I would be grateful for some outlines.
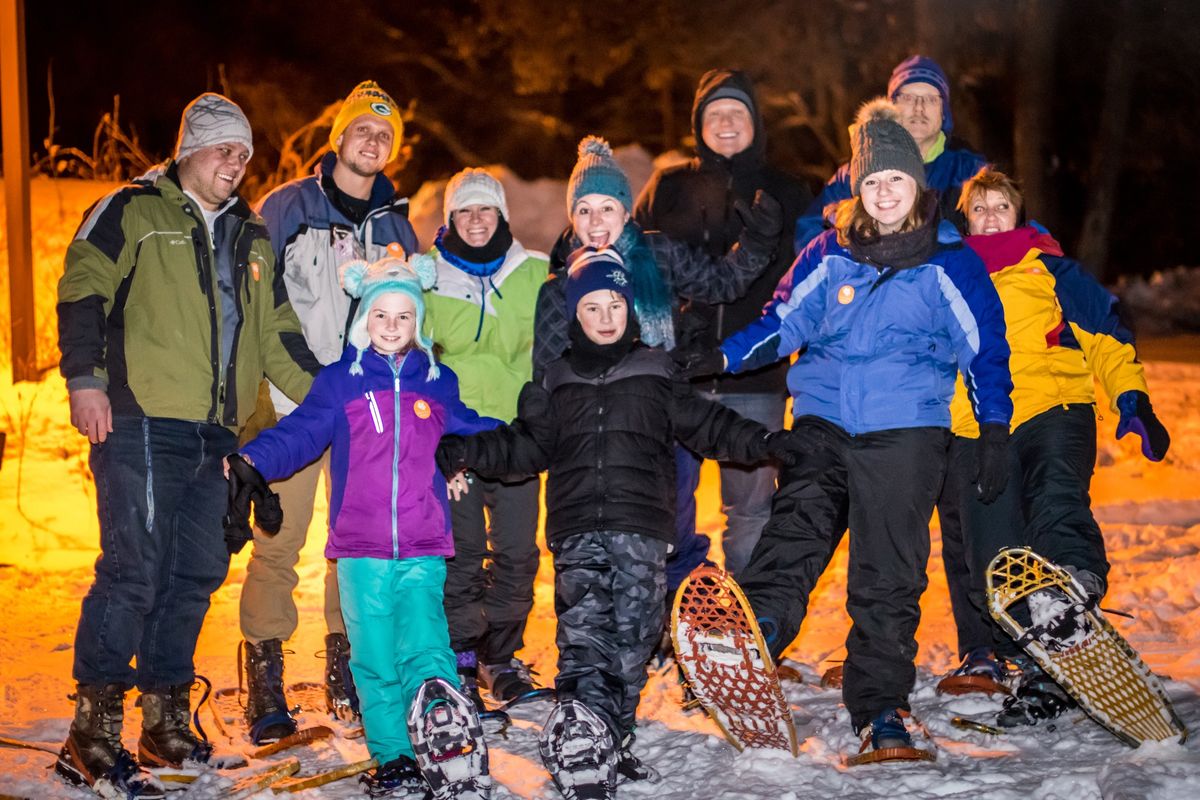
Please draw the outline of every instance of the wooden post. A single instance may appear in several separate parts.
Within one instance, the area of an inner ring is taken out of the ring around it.
[[[0,0],[0,94],[2,98],[3,163],[7,227],[10,306],[12,374],[13,382],[38,380],[35,325],[35,310],[30,211],[30,154],[27,119],[28,115],[25,61],[25,24],[23,0]]]

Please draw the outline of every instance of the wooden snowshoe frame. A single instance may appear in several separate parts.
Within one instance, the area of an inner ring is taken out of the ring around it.
[[[1007,695],[1011,694],[1008,686],[984,675],[949,675],[941,680],[936,687],[937,692],[944,695],[961,695],[982,693]]]
[[[747,747],[779,749],[797,756],[799,744],[790,709],[781,689],[775,666],[744,594],[730,575],[714,567],[699,566],[687,577],[679,588],[672,609],[672,636],[677,658],[696,696],[730,743],[740,751]]]
[[[251,758],[259,759],[274,755],[294,747],[308,744],[312,742],[332,737],[334,732],[329,726],[319,725],[299,730],[294,733],[281,738],[275,742],[258,748],[250,753]]]
[[[1091,717],[1125,743],[1135,747],[1146,741],[1186,741],[1187,730],[1176,713],[1159,679],[1098,609],[1082,611],[1091,628],[1086,640],[1064,650],[1051,650],[1035,637],[1024,648],[1049,675],[1067,691]],[[1028,630],[1009,613],[1012,606],[1037,591],[1052,588],[1064,593],[1071,602],[1083,607],[1087,599],[1086,593],[1070,573],[1025,547],[1002,550],[990,563],[987,572],[988,602],[991,615],[1013,638],[1020,639]]]
[[[288,793],[293,793],[321,786],[368,771],[379,766],[378,761],[373,758],[341,765],[325,771],[309,776],[290,778],[272,785],[272,791],[277,794]]]

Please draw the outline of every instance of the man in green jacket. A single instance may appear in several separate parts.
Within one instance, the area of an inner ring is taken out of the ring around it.
[[[190,732],[189,693],[195,677],[193,653],[212,594],[226,577],[230,554],[245,542],[224,540],[222,519],[229,499],[222,458],[236,449],[236,431],[254,409],[258,384],[265,375],[299,402],[320,366],[306,345],[276,266],[264,223],[236,193],[253,150],[250,125],[238,105],[211,92],[195,99],[184,111],[173,160],[102,199],[90,209],[69,248],[58,290],[59,341],[73,424],[91,443],[90,465],[96,484],[102,548],[93,583],[84,599],[76,635],[73,675],[78,684],[75,716],[55,769],[67,780],[118,796],[162,797],[139,763],[154,767],[210,762],[213,749]],[[121,746],[124,692],[137,685],[144,719],[137,760]]]

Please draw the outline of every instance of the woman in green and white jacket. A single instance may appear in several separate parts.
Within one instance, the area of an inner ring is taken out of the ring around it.
[[[459,375],[462,402],[482,414],[509,422],[516,416],[518,392],[532,377],[532,349],[537,295],[548,274],[548,256],[525,249],[511,234],[504,188],[483,169],[468,168],[452,177],[445,190],[444,223],[429,254],[436,259],[437,281],[426,297],[426,329],[440,350],[440,359]],[[510,700],[534,689],[527,667],[514,656],[523,645],[524,628],[533,603],[533,587],[539,561],[536,537],[539,508],[539,478],[510,483],[485,480],[473,475],[473,491],[450,503],[456,555],[448,564],[444,603],[462,684],[478,701],[477,679],[498,701]]]

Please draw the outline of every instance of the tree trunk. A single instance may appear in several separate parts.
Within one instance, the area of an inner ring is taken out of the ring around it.
[[[1121,157],[1129,119],[1137,51],[1140,41],[1140,29],[1134,0],[1122,0],[1116,22],[1116,34],[1109,54],[1098,135],[1093,152],[1088,184],[1088,202],[1077,250],[1082,261],[1102,283],[1108,278],[1109,240],[1116,203],[1116,194],[1121,168]]]
[[[1027,214],[1048,226],[1052,231],[1057,229],[1058,215],[1051,177],[1054,155],[1048,143],[1055,141],[1053,130],[1054,95],[1053,90],[1055,38],[1059,15],[1059,3],[1055,0],[1020,0],[1018,7],[1019,30],[1015,76],[1017,84],[1013,146],[1015,171],[1023,186]]]

